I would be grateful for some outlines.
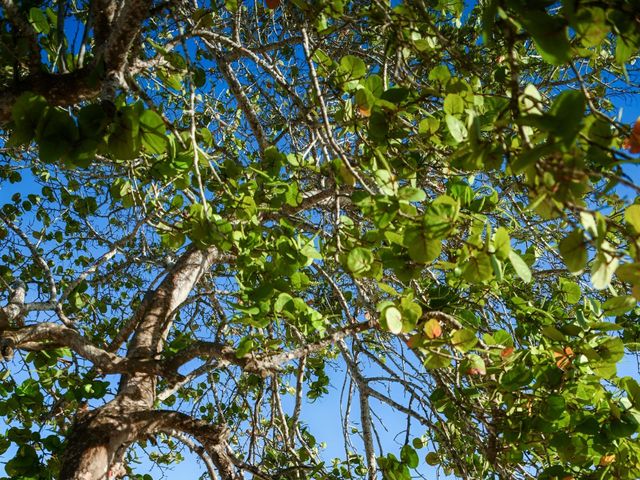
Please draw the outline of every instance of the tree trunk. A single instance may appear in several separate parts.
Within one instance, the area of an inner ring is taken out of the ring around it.
[[[116,474],[118,455],[122,447],[134,440],[138,435],[134,422],[129,421],[132,417],[131,413],[119,408],[114,408],[113,403],[101,408],[79,416],[68,437],[60,475],[60,480],[105,480],[117,478]]]

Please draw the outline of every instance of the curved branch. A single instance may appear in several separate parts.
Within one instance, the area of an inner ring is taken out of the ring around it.
[[[201,446],[197,444],[193,441],[186,435],[181,432],[174,430],[165,432],[169,435],[175,438],[188,447],[190,451],[196,454],[201,458],[205,465],[207,469],[209,475],[212,480],[218,480],[218,479],[213,462],[207,451]]]
[[[68,347],[79,355],[95,364],[100,369],[106,371],[117,371],[115,366],[123,361],[123,358],[98,348],[76,330],[57,324],[44,322],[36,325],[28,326],[15,330],[2,332],[0,339],[3,345],[25,350],[36,351],[51,348]]]
[[[241,476],[236,472],[234,464],[228,450],[227,441],[228,431],[226,426],[211,424],[203,420],[196,419],[186,414],[174,411],[162,410],[150,410],[135,413],[133,416],[138,426],[140,436],[156,432],[162,432],[172,435],[177,431],[191,436],[198,441],[215,466],[223,480],[242,480]]]
[[[223,367],[230,364],[238,366],[247,371],[266,376],[276,371],[283,365],[290,361],[299,359],[323,350],[347,337],[374,327],[370,322],[361,322],[346,326],[331,333],[325,338],[314,343],[310,343],[298,348],[288,351],[272,354],[259,355],[255,354],[238,358],[235,354],[235,347],[214,342],[199,341],[184,350],[166,363],[166,368],[173,371],[196,357],[218,360],[217,367]]]
[[[0,215],[0,220],[10,229],[20,237],[31,253],[34,260],[43,270],[47,279],[49,286],[49,301],[53,303],[56,301],[57,293],[56,283],[54,279],[48,264],[39,252],[36,246],[31,242],[26,234],[16,225],[3,215]]]
[[[139,315],[141,319],[132,342],[128,355],[129,358],[141,358],[151,355],[152,357],[160,353],[166,334],[172,323],[173,316],[179,306],[184,302],[204,273],[215,263],[221,263],[229,261],[230,257],[214,247],[203,250],[191,246],[179,258],[155,291],[151,292],[135,315]]]
[[[93,363],[97,370],[102,374],[113,373],[124,373],[142,372],[162,376],[171,381],[180,381],[181,376],[174,371],[165,367],[156,360],[147,358],[137,359],[126,358],[100,348],[95,345],[75,329],[52,323],[47,322],[34,325],[26,326],[16,330],[11,330],[0,333],[0,349],[5,360],[9,360],[14,349],[29,351],[38,351],[49,349],[66,347],[81,357]]]

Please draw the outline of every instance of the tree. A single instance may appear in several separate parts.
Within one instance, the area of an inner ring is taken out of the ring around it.
[[[2,0],[0,42],[1,193],[0,218],[0,351],[5,362],[0,387],[0,411],[8,425],[0,438],[7,477],[76,479],[147,478],[130,470],[141,444],[159,445],[154,461],[172,463],[178,456],[165,448],[181,443],[201,457],[212,479],[407,479],[426,463],[461,478],[632,479],[640,477],[640,386],[637,378],[618,375],[615,364],[636,350],[640,336],[640,189],[627,169],[640,149],[640,126],[620,123],[615,107],[618,99],[638,92],[639,15],[632,2],[487,0],[465,6],[460,0],[362,1],[324,0],[179,2],[146,0],[51,2]],[[332,419],[344,432],[345,456],[330,462],[322,456],[321,439],[308,426],[304,397],[317,400],[340,386],[344,375],[343,418]],[[397,450],[385,448],[382,416],[390,412],[405,418]]]

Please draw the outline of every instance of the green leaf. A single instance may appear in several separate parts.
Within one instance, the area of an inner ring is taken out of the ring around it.
[[[56,108],[48,108],[39,127],[39,131],[36,138],[39,148],[39,154],[42,161],[47,162],[54,162],[67,155],[71,152],[73,145],[78,139],[79,135],[77,126],[73,120],[67,112]]]
[[[360,110],[363,115],[370,115],[371,110],[375,104],[376,97],[366,88],[362,87],[357,90],[355,94],[355,101]]]
[[[624,356],[624,344],[621,338],[615,337],[607,337],[604,341],[597,346],[595,350],[597,351],[601,362],[606,362],[614,364],[620,361]]]
[[[408,466],[409,468],[414,469],[418,467],[419,463],[419,458],[414,448],[407,444],[402,447],[401,452],[401,458],[402,462]]]
[[[449,356],[444,352],[438,349],[434,350],[429,350],[424,359],[424,366],[428,369],[435,369],[449,367],[451,364],[451,360]]]
[[[418,128],[419,133],[423,135],[431,135],[435,134],[438,130],[440,125],[440,121],[436,118],[432,117],[428,117],[420,121]]]
[[[520,364],[515,366],[503,374],[500,379],[500,385],[509,392],[528,385],[534,379],[532,370],[524,365]]]
[[[10,146],[20,146],[28,143],[34,138],[37,128],[48,105],[44,97],[28,92],[24,92],[14,103],[11,114],[14,125],[14,129],[10,141]]]
[[[451,338],[451,342],[454,347],[463,353],[464,353],[472,349],[476,344],[478,340],[474,331],[469,329],[464,328],[454,332]]]
[[[566,337],[562,332],[552,325],[548,325],[541,329],[541,333],[546,337],[550,339],[558,342],[562,342],[566,341]]]
[[[411,202],[421,202],[426,199],[426,195],[425,191],[421,189],[408,186],[403,186],[398,191],[398,197],[399,199]]]
[[[366,66],[363,60],[358,57],[352,55],[348,55],[343,57],[340,61],[340,66],[344,71],[348,73],[349,78],[361,78],[365,76],[366,72]]]
[[[640,234],[640,204],[634,204],[626,208],[624,216],[625,221],[633,230],[636,234]]]
[[[78,114],[78,126],[81,137],[89,138],[102,139],[106,132],[106,129],[110,120],[108,115],[102,105],[98,104],[90,104],[81,109]]]
[[[168,142],[166,132],[166,127],[162,118],[162,117],[152,110],[145,110],[139,118],[142,146],[151,153],[160,154],[165,153],[168,146]]]
[[[633,309],[637,304],[637,300],[633,296],[627,295],[620,296],[611,298],[604,303],[602,307],[606,316],[616,316],[621,315]]]
[[[298,186],[297,182],[293,182],[289,184],[285,193],[285,202],[288,206],[295,207],[299,206],[302,202],[303,198]]]
[[[385,114],[379,111],[374,111],[369,119],[368,128],[368,132],[371,138],[375,141],[380,143],[385,141],[389,133],[389,123],[387,118]]]
[[[108,151],[117,159],[127,160],[136,158],[141,148],[141,141],[139,133],[140,129],[140,124],[139,120],[140,110],[139,104],[123,107],[118,114],[117,121],[114,125],[111,133],[108,138]]]
[[[563,396],[558,394],[552,394],[545,398],[543,408],[541,409],[541,413],[543,418],[549,421],[553,421],[561,417],[565,413],[566,409],[566,402]]]
[[[276,313],[280,313],[285,307],[289,302],[292,302],[293,298],[290,294],[284,292],[279,294],[275,302],[274,303],[274,310]]]
[[[35,31],[42,34],[47,35],[50,33],[50,25],[46,15],[38,8],[34,7],[29,10],[29,21],[33,26]]]
[[[441,195],[434,200],[425,210],[423,222],[426,232],[430,238],[434,238],[443,239],[447,237],[455,227],[455,223],[458,217],[460,206],[459,201],[447,195]]]
[[[238,4],[238,0],[224,0],[224,5],[227,10],[232,13],[234,13],[238,10],[239,6]]]
[[[622,66],[632,57],[636,50],[631,42],[627,42],[623,36],[619,35],[616,39],[615,59],[618,65]]]
[[[463,99],[459,95],[455,94],[449,94],[445,97],[444,104],[444,112],[449,115],[459,115],[464,113],[464,109],[465,105]]]
[[[397,187],[397,183],[393,174],[385,169],[379,169],[374,172],[374,174],[376,181],[380,188],[381,193],[388,195],[392,195],[396,193]]]
[[[550,110],[550,115],[553,115],[554,134],[562,139],[567,146],[572,143],[579,132],[584,116],[586,105],[586,100],[584,94],[578,90],[565,90],[555,100]]]
[[[418,263],[429,263],[435,260],[440,256],[442,249],[442,242],[438,239],[429,238],[423,229],[417,228],[411,228],[404,232],[403,242],[407,249],[409,255],[412,260]]]
[[[602,245],[602,249],[596,256],[591,268],[591,281],[594,288],[600,290],[607,288],[611,281],[612,277],[616,270],[619,262],[618,258],[613,256],[605,251],[611,248],[608,242],[604,241]]]
[[[309,259],[311,260],[315,259],[322,260],[323,258],[322,254],[317,250],[313,244],[313,242],[309,242],[304,245],[300,250],[301,253]]]
[[[162,71],[158,72],[158,76],[167,87],[180,92],[183,90],[183,86],[182,82],[183,80],[183,76],[177,73],[170,74]]]
[[[493,241],[493,249],[495,254],[499,259],[504,260],[509,257],[511,252],[510,239],[509,235],[508,230],[503,227],[499,227],[494,234]]]
[[[411,297],[403,297],[400,303],[400,307],[402,315],[403,323],[403,332],[407,333],[413,331],[422,315],[422,309],[419,304],[413,301]]]
[[[529,283],[532,279],[532,275],[530,270],[528,266],[524,261],[515,251],[511,250],[508,255],[510,261],[516,273],[525,283]]]
[[[470,375],[486,375],[486,366],[485,362],[479,355],[475,354],[470,354],[465,359],[462,365],[462,369],[465,374]]]
[[[368,272],[371,268],[374,261],[374,256],[370,249],[360,247],[356,247],[348,253],[347,262],[347,266],[351,272],[358,275],[362,275]]]
[[[236,358],[242,358],[249,354],[255,347],[255,343],[251,337],[243,337],[236,348],[235,354]]]
[[[575,22],[575,28],[577,33],[581,40],[581,43],[586,47],[596,47],[605,39],[610,30],[607,24],[606,14],[603,8],[595,7],[589,8],[581,8]]]
[[[632,401],[635,408],[640,408],[640,385],[634,378],[630,377],[625,377],[621,379],[621,384],[629,396]]]
[[[546,12],[532,9],[525,9],[519,19],[532,36],[535,45],[540,54],[545,61],[553,65],[562,65],[570,60],[571,49],[567,33],[566,26],[561,18],[547,14]]]
[[[382,311],[383,326],[389,331],[394,334],[398,334],[402,332],[403,325],[402,320],[402,315],[399,309],[394,306],[389,306]]]
[[[364,87],[370,92],[377,98],[380,98],[384,90],[384,83],[382,79],[379,75],[374,74],[369,76],[368,76],[364,82]]]
[[[564,294],[567,303],[572,304],[576,304],[580,300],[582,293],[579,285],[576,283],[563,278],[560,278],[560,284],[561,290]]]
[[[435,452],[430,452],[426,455],[425,460],[428,465],[435,466],[439,464],[440,463],[440,459],[439,455]]]
[[[583,230],[579,229],[572,232],[559,243],[559,251],[569,271],[573,273],[580,273],[586,267],[587,261],[587,254],[586,243],[584,239]]]
[[[360,80],[364,79],[367,70],[364,61],[358,57],[351,55],[347,55],[340,60],[339,67],[339,79],[343,84],[343,88],[348,91],[355,89],[358,85]]]
[[[454,140],[458,143],[463,142],[467,137],[468,133],[466,128],[462,122],[457,118],[447,114],[446,119],[446,123],[450,133]]]
[[[468,258],[463,264],[462,276],[468,281],[474,283],[479,283],[487,281],[493,278],[494,270],[490,255],[480,251],[473,256]]]
[[[448,82],[451,77],[451,73],[449,69],[446,65],[439,65],[431,70],[428,77],[429,80],[438,82],[444,85]]]
[[[581,223],[587,233],[591,235],[592,238],[598,238],[598,230],[596,220],[594,215],[590,213],[586,212],[580,212],[580,217]]]

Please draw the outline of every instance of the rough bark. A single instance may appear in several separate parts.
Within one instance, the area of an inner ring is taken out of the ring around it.
[[[115,478],[123,471],[120,463],[122,448],[142,438],[162,432],[170,434],[180,432],[196,439],[211,459],[223,480],[236,480],[241,478],[236,471],[226,443],[227,431],[223,426],[209,424],[178,412],[148,409],[136,410],[115,401],[105,406],[83,415],[78,418],[69,436],[60,476],[61,480],[103,480]]]
[[[103,90],[106,84],[113,81],[113,77],[118,77],[126,66],[130,52],[145,20],[149,17],[152,4],[152,0],[126,0],[116,13],[116,2],[105,0],[99,2],[95,13],[96,17],[94,55],[94,61],[88,66],[69,73],[54,74],[46,71],[44,65],[33,66],[27,76],[19,78],[12,85],[0,90],[0,126],[4,126],[11,121],[11,110],[17,98],[23,93],[29,91],[42,95],[51,105],[67,107],[97,97]],[[14,18],[14,28],[19,29],[18,24],[29,25],[25,18]]]
[[[177,412],[160,412],[153,409],[155,403],[157,372],[140,369],[131,374],[122,376],[119,393],[110,403],[79,418],[70,433],[61,474],[61,479],[78,480],[94,480],[112,478],[119,466],[117,462],[119,452],[123,447],[152,432],[175,430],[196,436],[207,451],[223,479],[237,479],[232,463],[228,458],[221,428],[210,426]],[[142,311],[135,314],[140,319],[125,360],[133,366],[147,362],[152,364],[157,361],[176,310],[188,296],[202,276],[220,256],[219,251],[213,247],[206,250],[191,248],[184,253],[157,288],[141,306]],[[101,351],[102,356],[107,356],[105,363],[117,355]]]

